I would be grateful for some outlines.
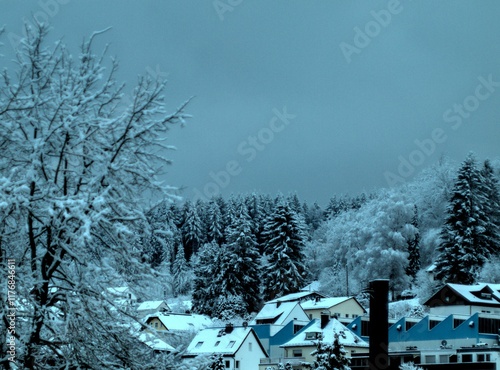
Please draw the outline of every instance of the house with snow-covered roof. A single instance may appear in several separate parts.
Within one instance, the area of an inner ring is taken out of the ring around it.
[[[127,310],[134,306],[137,302],[137,297],[128,286],[123,286],[119,287],[108,287],[102,294],[107,298],[113,301],[114,303],[122,308]]]
[[[211,319],[204,315],[168,313],[166,314],[155,314],[146,316],[145,323],[157,331],[166,333],[193,332],[191,333],[197,332],[212,325]]]
[[[230,323],[224,328],[210,328],[202,330],[196,335],[187,348],[183,358],[192,358],[201,355],[206,355],[217,354],[222,355],[224,363],[225,369],[254,370],[258,369],[261,358],[267,358],[267,354],[254,330],[246,325],[241,327],[233,327]]]
[[[276,298],[265,303],[274,303],[295,302],[301,302],[305,300],[315,299],[317,297],[324,298],[326,297],[322,294],[314,291],[302,291],[298,292],[289,294],[279,297]]]
[[[500,284],[493,284],[481,283],[473,285],[452,284],[448,283],[428,299],[424,304],[430,308],[430,314],[435,315],[441,315],[446,316],[450,314],[456,314],[471,315],[477,312],[484,313],[500,314]]]
[[[145,301],[139,304],[139,305],[136,310],[139,315],[139,316],[144,317],[151,314],[158,313],[162,313],[164,314],[170,312],[171,310],[167,303],[165,301],[161,300],[159,301]]]
[[[279,346],[289,340],[301,329],[308,324],[310,320],[298,302],[283,302],[266,303],[262,309],[250,323],[250,326],[254,329],[267,352],[271,356],[278,356],[282,351]]]
[[[267,367],[275,366],[279,363],[290,363],[295,370],[309,369],[308,365],[312,365],[315,359],[314,353],[317,348],[317,342],[321,337],[324,343],[333,343],[335,334],[339,334],[339,342],[343,345],[349,358],[355,353],[360,354],[368,353],[369,348],[368,343],[364,341],[336,319],[329,318],[329,315],[324,315],[319,319],[314,319],[305,327],[301,330],[290,340],[280,346],[283,350],[282,356],[276,358],[262,359],[259,369],[263,370]]]
[[[154,352],[161,353],[168,353],[177,352],[175,348],[170,345],[162,339],[157,337],[155,334],[147,332],[143,332],[138,335],[138,339],[147,346],[151,348]]]
[[[300,304],[310,319],[319,319],[323,313],[328,312],[331,317],[335,317],[341,320],[346,319],[351,320],[366,313],[366,311],[362,305],[353,297],[330,297],[326,298],[316,297],[317,298],[302,301]]]

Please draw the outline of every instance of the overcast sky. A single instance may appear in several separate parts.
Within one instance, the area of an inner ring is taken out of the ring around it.
[[[411,180],[420,171],[445,155],[461,162],[471,149],[480,158],[498,158],[500,151],[500,1],[352,1],[180,0],[176,1],[72,0],[0,1],[0,24],[7,28],[1,53],[7,57],[17,36],[22,35],[23,19],[49,20],[53,27],[52,38],[63,38],[74,50],[85,36],[110,26],[112,30],[101,37],[99,47],[110,42],[110,56],[117,56],[121,62],[118,78],[132,87],[140,74],[168,76],[167,102],[172,109],[191,96],[195,96],[187,110],[194,116],[184,128],[174,128],[168,137],[178,151],[170,153],[174,163],[168,170],[168,184],[185,187],[183,195],[190,197],[258,191],[270,194],[296,192],[302,199],[324,205],[333,194],[355,194]]]

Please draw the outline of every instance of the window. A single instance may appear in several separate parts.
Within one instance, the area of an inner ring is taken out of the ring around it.
[[[465,363],[471,363],[472,361],[472,354],[463,354],[462,357],[462,362]]]
[[[158,322],[154,322],[154,327],[157,328],[158,328]]]
[[[406,321],[405,324],[405,331],[407,331],[411,329],[416,323],[411,321]]]
[[[238,369],[240,368],[240,361],[236,361],[235,364],[235,368]]]
[[[435,363],[436,361],[436,356],[434,355],[426,355],[425,358],[425,362],[426,364]]]
[[[227,344],[227,348],[232,348],[234,346],[235,342],[236,341],[230,341],[228,345]]]
[[[254,343],[250,342],[248,344],[248,349],[251,353],[252,349],[252,344]]]
[[[302,350],[300,349],[294,349],[293,352],[293,357],[302,357]]]
[[[490,360],[490,354],[477,354],[477,362],[489,362]]]
[[[293,333],[295,334],[299,331],[305,326],[302,325],[294,325],[293,329]]]
[[[462,319],[460,319],[454,318],[453,321],[453,326],[454,330],[456,328],[464,322],[466,321]]]
[[[203,344],[204,342],[203,341],[199,341],[196,345],[195,348],[200,348]]]
[[[434,320],[429,320],[429,330],[431,330],[441,322],[442,321]]]
[[[220,343],[220,341],[218,341],[215,343],[215,347],[217,347]]]
[[[226,368],[230,368],[230,361],[228,360],[225,361],[225,366]]]
[[[499,334],[500,332],[500,320],[498,319],[486,318],[481,318],[480,316],[479,321],[479,332],[482,333],[495,334]]]
[[[308,340],[314,340],[318,338],[318,334],[320,333],[312,332],[307,332],[306,335],[305,339]]]
[[[443,364],[448,363],[449,363],[449,355],[439,355],[439,363]]]

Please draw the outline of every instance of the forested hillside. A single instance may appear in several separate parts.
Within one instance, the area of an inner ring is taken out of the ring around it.
[[[140,235],[145,255],[152,267],[163,273],[162,294],[173,295],[192,294],[195,311],[223,318],[235,314],[242,316],[255,311],[263,301],[297,290],[314,280],[321,281],[321,290],[328,295],[355,295],[361,292],[370,279],[389,278],[394,299],[404,291],[411,290],[423,297],[440,282],[430,283],[426,271],[433,263],[438,278],[444,282],[471,283],[481,280],[495,281],[499,240],[498,185],[498,163],[480,162],[471,153],[462,164],[452,163],[446,159],[425,170],[416,178],[403,186],[354,195],[333,195],[327,206],[302,202],[296,194],[282,195],[256,194],[234,195],[226,199],[219,196],[206,201],[186,201],[182,203],[161,202],[147,214],[152,232]]]

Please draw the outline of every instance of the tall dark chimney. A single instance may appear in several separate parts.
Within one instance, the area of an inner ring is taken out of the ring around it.
[[[388,343],[388,306],[389,280],[385,279],[380,279],[376,280],[370,281],[370,305],[369,344],[369,370],[380,370],[389,369]]]
[[[329,322],[330,318],[330,316],[329,312],[321,312],[321,329],[324,329]]]

